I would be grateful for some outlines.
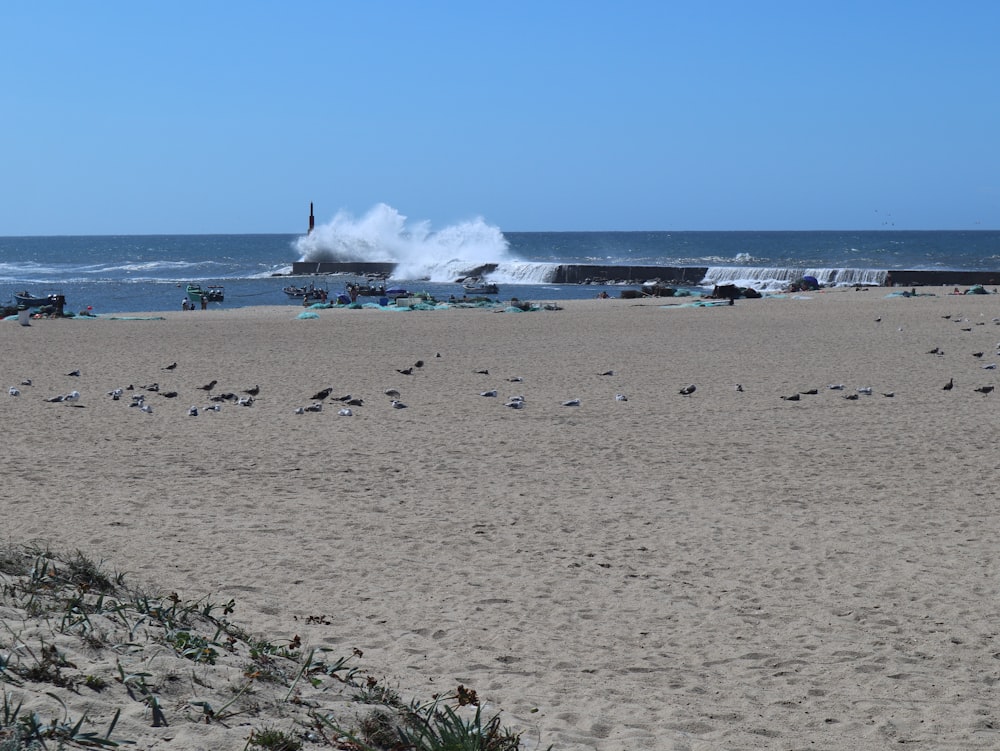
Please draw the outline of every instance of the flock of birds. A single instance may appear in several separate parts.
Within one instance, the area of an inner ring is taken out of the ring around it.
[[[260,393],[260,384],[237,393],[217,390],[218,380],[211,381],[195,388],[205,392],[208,404],[204,406],[191,405],[187,411],[188,416],[197,416],[203,412],[220,412],[224,403],[245,407],[251,407]],[[181,395],[179,391],[162,388],[158,381],[138,386],[132,384],[107,391],[105,395],[114,401],[120,401],[128,396],[129,406],[148,414],[153,414],[152,395],[173,400]],[[341,416],[354,416],[353,408],[365,406],[365,399],[351,394],[334,395],[334,387],[326,387],[311,395],[308,405],[294,407],[294,414],[301,414],[322,412],[327,401],[338,406],[337,414]],[[42,399],[50,403],[64,403],[72,406],[83,407],[80,392],[75,389],[67,393],[61,393]],[[383,393],[388,399],[389,406],[394,409],[405,409],[409,406],[401,400],[401,391],[395,388],[386,388]],[[503,406],[513,409],[523,409],[528,402],[523,394],[508,396]],[[423,360],[417,360],[413,365],[395,370],[402,376],[412,376],[426,365]],[[22,396],[22,388],[33,386],[32,379],[25,379],[17,386],[13,386],[8,389],[9,396],[16,397]],[[499,396],[498,388],[478,392],[479,397],[494,398]],[[563,407],[578,407],[583,403],[578,397],[562,401]],[[523,378],[518,375],[504,379],[511,384],[523,382]],[[684,395],[692,394],[696,387],[690,384],[679,392]],[[615,393],[615,400],[621,402],[629,401],[624,393]],[[167,371],[174,371],[178,366],[177,361],[163,367]],[[64,374],[68,377],[80,377],[80,369]],[[490,375],[488,368],[474,371],[478,375]],[[613,376],[615,371],[609,370],[596,374],[600,376]],[[439,353],[434,357],[441,358]]]
[[[192,417],[204,412],[219,412],[225,403],[251,408],[260,393],[259,384],[238,392],[216,391],[218,380],[212,380],[196,389],[206,392],[208,404],[204,406],[191,405],[187,413]],[[130,385],[108,391],[106,395],[117,402],[129,394],[129,406],[146,413],[153,413],[153,407],[149,400],[152,394],[169,399],[179,398],[179,391],[162,389],[157,381],[146,385],[138,386]],[[338,407],[337,414],[341,416],[352,416],[355,408],[365,406],[364,398],[350,394],[334,396],[334,387],[326,387],[312,394],[309,405],[294,407],[295,414],[322,412],[327,399]],[[43,401],[81,407],[81,393],[76,389],[48,397]],[[386,388],[383,393],[392,409],[406,409],[408,405],[401,400],[401,392],[394,388]],[[843,398],[852,401],[876,393],[872,386],[862,386],[843,394]],[[820,388],[812,388],[779,397],[785,401],[799,402],[803,397],[820,394]],[[523,409],[528,402],[523,394],[508,396],[503,406],[513,409]],[[401,376],[412,376],[426,365],[423,360],[417,360],[413,365],[395,369]],[[32,379],[25,379],[17,386],[12,386],[7,390],[11,397],[20,397],[23,388],[32,386]],[[682,397],[691,397],[697,390],[696,384],[688,384],[677,391]],[[985,396],[995,391],[995,384],[985,384],[972,390]],[[499,398],[499,390],[494,388],[477,393],[481,398]],[[571,398],[560,403],[565,407],[579,407],[582,403],[580,398]],[[960,324],[970,323],[967,318],[944,315],[944,319]],[[826,388],[831,391],[845,391],[845,384],[832,382]],[[944,350],[936,345],[926,353],[944,358]],[[995,361],[978,366],[983,370],[997,370],[998,366]],[[950,378],[941,388],[949,392],[955,388],[954,378]],[[615,401],[628,402],[628,395],[616,392]],[[981,361],[986,352],[978,351],[970,353],[975,360]],[[884,398],[895,398],[894,391],[877,391]],[[523,378],[515,376],[504,379],[513,384],[522,382]],[[162,369],[173,372],[179,365],[175,361]],[[616,371],[608,370],[596,374],[605,377],[614,376]],[[69,377],[80,377],[80,370],[73,370],[65,375]],[[478,375],[490,375],[488,368],[474,371]],[[1000,341],[993,356],[1000,359]],[[737,393],[746,390],[738,382],[735,387]],[[972,326],[961,326],[963,332],[973,331]],[[1000,325],[1000,318],[994,318],[992,323]],[[881,318],[876,318],[875,323],[881,323]]]

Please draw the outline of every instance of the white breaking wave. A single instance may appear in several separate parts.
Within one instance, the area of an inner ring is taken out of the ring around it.
[[[300,255],[300,262],[392,262],[397,264],[394,277],[444,282],[477,273],[483,266],[510,261],[508,242],[499,229],[478,218],[433,231],[427,222],[411,223],[395,209],[385,204],[378,204],[359,219],[343,211],[339,212],[330,223],[318,226],[311,233],[296,240],[292,246]]]
[[[748,287],[761,291],[774,291],[786,288],[791,282],[801,279],[805,276],[813,276],[822,286],[884,285],[887,270],[848,268],[806,268],[728,267],[710,267],[700,285],[706,287],[721,284],[732,284],[742,287]]]

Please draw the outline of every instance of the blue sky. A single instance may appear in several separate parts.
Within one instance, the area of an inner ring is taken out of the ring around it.
[[[303,232],[311,200],[321,224],[341,210],[360,216],[380,202],[435,228],[478,217],[506,231],[603,230],[873,229],[1000,229],[1000,98],[998,94],[1000,3],[992,2],[618,2],[186,2],[6,3],[0,10],[0,235]]]

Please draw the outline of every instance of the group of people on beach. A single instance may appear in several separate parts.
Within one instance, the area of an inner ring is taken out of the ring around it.
[[[186,311],[191,310],[195,310],[197,306],[194,301],[190,300],[186,296],[182,298],[182,310]],[[208,301],[206,296],[202,295],[200,299],[200,306],[202,310],[207,310],[208,304],[207,306]]]

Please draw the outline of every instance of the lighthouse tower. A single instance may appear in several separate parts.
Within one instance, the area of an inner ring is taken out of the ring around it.
[[[315,223],[313,208],[313,204],[314,203],[310,202],[310,212],[309,219],[308,234],[311,234],[314,229]]]

